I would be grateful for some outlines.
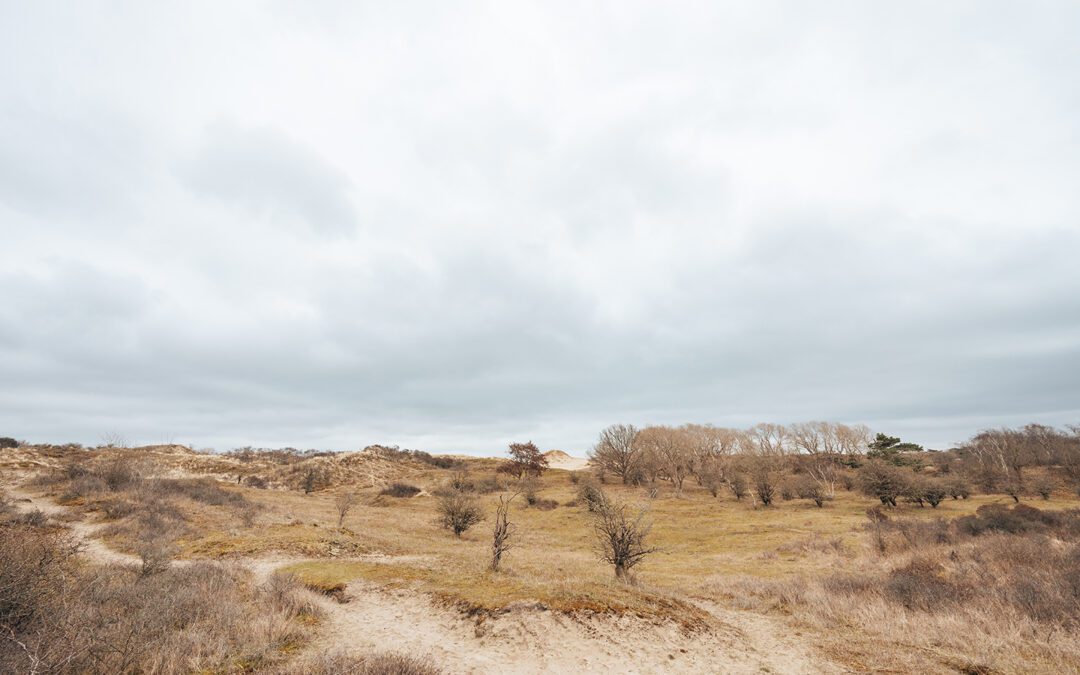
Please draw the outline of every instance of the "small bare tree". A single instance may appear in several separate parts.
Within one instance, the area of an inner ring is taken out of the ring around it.
[[[630,571],[648,555],[659,550],[645,544],[651,528],[651,522],[646,520],[647,508],[639,508],[636,513],[631,513],[628,505],[612,501],[601,493],[602,497],[592,514],[594,531],[599,547],[600,559],[614,566],[615,575],[618,580],[628,581]]]
[[[517,526],[508,520],[509,507],[511,502],[518,495],[515,493],[508,498],[499,497],[499,504],[496,510],[493,537],[491,570],[497,572],[499,569],[503,555],[512,548],[511,538],[516,531]]]
[[[337,525],[338,529],[342,528],[345,519],[355,503],[356,499],[356,494],[351,491],[346,491],[338,494],[335,500],[335,506],[338,513],[338,521]]]
[[[455,491],[440,497],[438,508],[440,517],[438,522],[445,528],[451,530],[458,537],[473,526],[483,520],[483,512],[475,499],[460,492]]]

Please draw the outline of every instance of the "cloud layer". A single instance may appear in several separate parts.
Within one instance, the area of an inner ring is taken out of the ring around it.
[[[497,453],[515,439],[582,453],[606,424],[697,421],[728,425],[825,419],[862,423],[933,446],[946,446],[989,424],[1080,422],[1080,47],[1080,8],[1067,2],[954,4],[748,3],[364,4],[283,2],[158,5],[21,3],[0,6],[0,288],[0,434],[39,440],[92,442],[115,430],[140,443],[171,440],[221,448],[250,444],[346,449],[381,441],[439,451]]]

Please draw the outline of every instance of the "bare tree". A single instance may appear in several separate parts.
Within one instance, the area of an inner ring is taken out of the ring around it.
[[[644,429],[639,433],[638,440],[647,458],[655,467],[658,476],[672,482],[677,492],[681,493],[685,478],[691,474],[693,457],[685,430],[664,426],[652,426]]]
[[[517,526],[509,521],[508,516],[510,503],[518,494],[514,493],[509,498],[499,497],[499,504],[496,509],[493,536],[491,570],[498,572],[503,555],[512,548],[511,538],[516,531]]]
[[[646,545],[646,539],[651,529],[651,524],[646,518],[648,510],[644,507],[638,509],[632,514],[626,504],[613,502],[604,495],[592,515],[594,531],[599,547],[600,559],[613,565],[616,578],[625,581],[629,580],[630,571],[648,555],[659,549]]]
[[[785,458],[790,448],[790,441],[786,427],[778,424],[762,423],[750,428],[742,439],[742,449],[746,454],[750,477],[755,495],[766,506],[771,505],[780,480]]]
[[[771,506],[780,481],[780,458],[772,455],[755,455],[750,458],[750,475],[754,493],[764,506]]]
[[[870,441],[873,436],[872,430],[868,427],[864,425],[850,425],[838,424],[836,427],[836,434],[837,452],[842,455],[859,455],[865,452]]]
[[[356,494],[351,491],[346,491],[338,494],[335,499],[335,506],[338,513],[338,520],[337,524],[338,530],[342,528],[345,519],[355,503],[356,499]]]
[[[589,454],[590,460],[601,469],[619,476],[624,484],[634,484],[642,478],[642,451],[637,441],[638,431],[633,425],[617,424],[608,427],[601,432],[599,440]]]
[[[107,448],[116,448],[125,449],[131,446],[130,445],[129,441],[120,433],[116,431],[111,431],[102,435],[101,440],[101,446]]]

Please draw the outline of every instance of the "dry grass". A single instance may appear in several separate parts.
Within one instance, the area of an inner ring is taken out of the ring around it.
[[[811,632],[833,656],[857,670],[917,672],[1077,672],[1080,665],[1080,512],[1038,512],[1022,505],[1013,510],[997,505],[979,508],[979,514],[950,521],[892,522],[887,526],[887,556],[879,557],[869,553],[847,560],[842,572],[778,580],[742,578],[714,579],[710,592],[713,597],[751,610],[787,614],[799,629]]]

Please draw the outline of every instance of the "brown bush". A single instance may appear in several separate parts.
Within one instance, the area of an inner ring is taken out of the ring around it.
[[[740,501],[749,494],[749,490],[747,480],[745,476],[741,474],[734,474],[728,482],[728,486],[736,500]]]
[[[269,485],[268,481],[263,477],[256,475],[248,475],[243,480],[243,484],[246,486],[258,489],[267,489]]]
[[[603,504],[605,500],[604,492],[592,481],[582,482],[577,491],[577,500],[586,506],[588,512],[596,512]]]
[[[438,675],[442,672],[428,660],[396,653],[381,653],[362,655],[353,655],[342,652],[329,652],[309,657],[299,663],[289,665],[277,672],[281,675],[297,675],[301,673],[305,675]]]
[[[148,576],[126,567],[99,567],[76,564],[77,546],[71,536],[61,530],[0,524],[0,619],[10,639],[0,640],[0,672],[123,673],[149,672],[172,673],[233,670],[242,661],[250,670],[271,667],[283,659],[283,648],[303,642],[315,607],[305,604],[294,582],[277,581],[264,587],[252,587],[246,570],[201,563]]]
[[[147,482],[146,486],[147,491],[156,496],[181,496],[202,503],[214,506],[225,506],[241,508],[251,504],[242,493],[232,490],[225,489],[220,482],[207,478],[185,478],[183,479],[159,479]]]
[[[384,488],[379,493],[380,495],[398,498],[410,498],[422,492],[421,488],[409,484],[396,482]]]
[[[125,457],[119,457],[105,465],[97,474],[105,483],[109,491],[118,491],[128,489],[141,480],[142,476],[132,461]]]
[[[441,526],[450,530],[458,537],[464,532],[483,520],[483,512],[478,502],[473,498],[463,493],[454,492],[439,498],[438,507],[439,517],[438,521]]]
[[[959,588],[945,579],[943,569],[939,563],[923,558],[915,558],[905,566],[894,570],[887,575],[883,587],[888,595],[908,609],[917,609],[928,612],[937,610],[946,603],[958,601],[960,597]]]

